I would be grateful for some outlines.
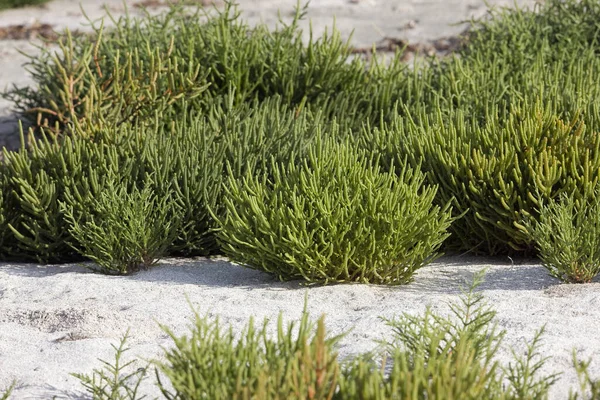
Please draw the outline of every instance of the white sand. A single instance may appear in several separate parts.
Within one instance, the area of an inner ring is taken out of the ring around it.
[[[186,333],[192,315],[186,295],[194,307],[240,329],[250,317],[275,319],[282,310],[286,321],[300,318],[306,291],[309,299],[309,311],[315,319],[325,312],[329,332],[334,335],[354,328],[343,341],[339,350],[342,357],[371,349],[375,340],[386,337],[390,331],[378,317],[391,317],[405,312],[422,313],[428,304],[441,313],[448,313],[447,302],[458,299],[460,287],[482,268],[489,268],[486,283],[480,288],[498,313],[497,322],[507,333],[499,358],[503,363],[512,360],[510,345],[521,353],[541,326],[546,325],[541,352],[550,358],[543,373],[564,372],[563,378],[552,390],[552,399],[564,399],[577,381],[571,362],[572,349],[583,359],[595,357],[590,372],[600,379],[600,283],[581,285],[565,285],[548,276],[546,270],[537,262],[514,264],[508,259],[481,259],[469,257],[443,259],[420,270],[414,283],[401,287],[358,285],[335,285],[306,289],[297,282],[281,283],[266,274],[242,268],[221,260],[166,260],[152,270],[127,277],[111,277],[94,274],[77,265],[40,266],[29,264],[0,264],[0,390],[17,379],[16,399],[60,398],[86,398],[72,372],[88,373],[101,365],[97,358],[112,360],[112,344],[116,344],[128,328],[131,335],[129,356],[147,359],[160,356],[160,346],[169,346],[171,342],[157,323],[165,324],[181,335]],[[364,46],[387,36],[418,42],[458,33],[464,28],[447,25],[486,12],[481,0],[390,1],[363,0],[355,3],[338,0],[315,1],[308,12],[316,35],[330,25],[335,14],[337,27],[345,37],[354,29],[353,45]],[[76,28],[82,19],[77,1],[55,0],[44,8],[31,8],[0,13],[0,26],[37,20]],[[0,89],[12,83],[25,84],[31,80],[19,65],[25,60],[16,49],[33,50],[30,45],[22,41],[0,41]],[[242,1],[243,17],[253,23],[260,20],[275,25],[277,7],[281,7],[283,17],[289,16],[295,2],[261,1]],[[0,102],[0,144],[14,144],[14,135],[9,135],[14,119],[5,100]],[[103,12],[95,0],[85,0],[84,7],[93,18]],[[160,395],[151,378],[143,388],[152,398]],[[122,12],[121,0],[107,1],[115,13]],[[508,4],[512,1],[491,1],[492,4]],[[405,29],[414,20],[414,29]]]

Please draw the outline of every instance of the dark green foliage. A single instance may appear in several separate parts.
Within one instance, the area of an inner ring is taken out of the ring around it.
[[[428,182],[439,186],[437,204],[452,202],[455,213],[467,213],[452,225],[453,243],[463,249],[474,249],[490,254],[532,250],[532,241],[521,223],[524,218],[537,217],[536,210],[540,204],[565,192],[573,193],[578,201],[590,198],[600,177],[600,136],[587,128],[579,118],[564,122],[553,114],[550,107],[526,103],[515,105],[504,120],[491,117],[483,125],[461,111],[452,112],[447,119],[439,113],[435,115],[420,115],[418,119],[399,119],[387,128],[365,130],[365,140],[388,160],[408,157],[412,165],[421,167],[427,174]]]
[[[285,330],[280,313],[277,325],[277,335],[274,340],[267,335],[268,320],[265,320],[261,329],[256,329],[252,318],[237,340],[231,328],[223,331],[218,320],[211,321],[196,314],[195,323],[191,330],[191,336],[176,337],[168,328],[164,328],[174,342],[174,347],[165,351],[166,362],[159,364],[159,368],[169,380],[173,388],[174,394],[159,380],[159,386],[167,399],[291,399],[331,399],[335,390],[339,373],[339,367],[333,347],[341,337],[327,338],[323,316],[319,320],[315,331],[314,323],[310,322],[305,303],[305,309],[297,327],[291,322]]]
[[[5,207],[9,213],[8,225],[10,233],[5,239],[0,254],[6,257],[35,260],[42,262],[68,261],[82,258],[71,247],[72,240],[67,223],[64,219],[59,203],[67,196],[74,196],[82,206],[100,194],[108,175],[126,177],[130,185],[134,185],[137,180],[134,158],[127,151],[125,146],[115,146],[83,139],[67,139],[61,143],[47,138],[33,143],[30,151],[5,152],[4,178],[7,182],[4,194]]]
[[[219,235],[223,250],[233,261],[275,274],[279,279],[303,279],[309,282],[359,282],[400,284],[409,282],[415,271],[435,258],[437,249],[447,236],[446,231],[451,222],[449,207],[432,207],[435,188],[422,185],[424,175],[404,166],[397,177],[394,173],[383,173],[360,152],[353,150],[349,144],[336,144],[331,140],[318,140],[309,148],[307,156],[285,162],[273,162],[271,174],[256,175],[250,172],[239,179],[229,178],[224,199],[227,214],[222,220]]]
[[[534,252],[533,245],[519,223],[531,214],[535,219],[540,202],[555,198],[561,193],[575,192],[576,201],[588,200],[598,179],[600,116],[600,84],[596,77],[600,71],[597,36],[600,9],[598,1],[549,0],[534,13],[521,10],[492,11],[492,18],[476,23],[458,57],[451,57],[421,69],[420,77],[426,81],[421,104],[399,104],[399,112],[404,118],[364,130],[363,140],[367,148],[383,156],[384,165],[389,165],[392,159],[401,160],[408,156],[413,166],[421,165],[431,184],[439,185],[436,202],[443,205],[452,198],[455,213],[468,212],[452,226],[451,248],[490,254]]]
[[[515,366],[508,367],[508,387],[503,387],[504,370],[494,358],[501,343],[504,332],[498,332],[492,323],[495,313],[484,301],[483,296],[474,292],[475,287],[482,281],[479,275],[469,291],[462,296],[459,303],[451,304],[452,316],[444,317],[435,314],[428,308],[423,316],[415,316],[407,313],[400,317],[385,321],[393,328],[393,340],[383,342],[386,350],[381,368],[377,367],[372,354],[358,357],[345,367],[340,384],[339,399],[433,399],[546,399],[550,386],[556,382],[557,374],[538,378],[537,372],[547,359],[539,359],[537,349],[543,329],[537,333],[524,358],[517,358]]]
[[[85,388],[87,393],[91,395],[93,400],[141,400],[147,396],[138,396],[138,389],[144,378],[144,376],[149,365],[132,372],[127,371],[135,363],[135,359],[122,364],[122,358],[124,353],[129,350],[125,346],[129,336],[129,330],[122,338],[119,347],[112,345],[115,352],[115,360],[113,365],[106,361],[100,360],[104,366],[102,369],[94,369],[91,376],[80,373],[70,374],[78,379]],[[132,385],[130,380],[134,381]]]
[[[74,220],[84,223],[83,218],[93,207],[94,201],[108,190],[107,179],[112,175],[128,193],[148,185],[158,200],[171,199],[181,211],[176,237],[168,250],[169,254],[186,255],[209,255],[219,252],[214,232],[217,226],[210,213],[222,214],[222,183],[227,160],[236,177],[251,171],[269,171],[268,158],[272,156],[280,160],[287,160],[290,153],[302,154],[315,133],[329,130],[317,116],[305,111],[298,113],[282,105],[277,98],[263,102],[231,109],[216,104],[205,117],[185,115],[168,125],[150,122],[153,128],[124,124],[117,128],[108,126],[98,129],[92,142],[81,133],[58,140],[50,139],[33,142],[30,151],[8,152],[0,176],[0,182],[3,186],[0,219],[0,252],[4,257],[27,258],[44,262],[63,261],[81,257],[72,250],[79,248],[58,204],[65,201],[71,208]]]
[[[188,122],[184,120],[170,128],[160,128],[156,132],[144,131],[140,128],[133,129],[125,125],[118,128],[104,128],[99,131],[95,143],[77,135],[59,142],[47,140],[34,142],[31,151],[7,152],[4,178],[7,182],[3,197],[10,231],[5,235],[1,254],[7,257],[26,257],[44,262],[63,261],[82,257],[73,251],[79,246],[71,234],[72,226],[66,221],[59,203],[68,203],[72,220],[87,224],[82,218],[96,206],[97,199],[116,189],[131,193],[148,183],[155,194],[157,205],[166,202],[176,204],[185,219],[179,217],[175,222],[177,243],[183,242],[187,247],[186,252],[192,254],[202,253],[207,254],[215,250],[214,239],[207,238],[212,224],[207,208],[208,203],[215,204],[220,192],[220,179],[223,168],[222,151],[218,154],[207,132],[207,123],[198,119]],[[151,213],[163,214],[164,218],[175,215],[169,210],[146,210]],[[119,185],[107,184],[109,177],[117,180]],[[11,216],[9,210],[16,215]]]
[[[49,1],[50,0],[0,0],[0,10],[21,7],[35,5],[40,5],[45,3]]]
[[[169,192],[159,198],[150,188],[149,183],[141,190],[134,186],[131,191],[127,189],[127,183],[122,183],[113,178],[107,181],[101,193],[82,209],[80,203],[75,206],[68,204],[61,206],[70,234],[74,240],[74,247],[84,256],[94,261],[101,272],[108,274],[127,274],[148,268],[165,255],[178,233],[182,213]],[[75,215],[83,215],[82,222]]]
[[[600,273],[600,190],[597,189],[593,200],[587,203],[577,202],[573,195],[562,194],[558,199],[541,205],[540,215],[537,221],[528,220],[524,223],[538,251],[540,259],[551,275],[567,283],[587,283]]]
[[[9,235],[5,235],[1,253],[3,257],[10,257],[47,262],[70,259],[75,255],[67,243],[69,237],[68,230],[60,214],[58,201],[69,181],[77,182],[82,173],[83,160],[91,157],[91,152],[73,152],[70,146],[65,146],[63,152],[66,156],[61,157],[59,145],[47,141],[35,143],[30,154],[26,151],[14,152],[5,152],[5,163],[3,167],[5,209],[12,211],[13,217],[8,219]]]
[[[135,138],[135,153],[138,154],[136,164],[143,176],[152,176],[149,183],[158,200],[171,198],[179,209],[176,236],[169,248],[169,253],[180,255],[211,255],[219,251],[212,231],[217,227],[210,214],[209,209],[218,212],[223,172],[223,162],[225,154],[225,143],[219,136],[225,122],[221,124],[196,117],[183,116],[180,120],[174,121],[169,128],[156,128],[151,132],[142,128],[137,128],[131,131]]]

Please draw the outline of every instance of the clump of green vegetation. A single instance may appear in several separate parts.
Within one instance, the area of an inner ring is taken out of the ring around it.
[[[108,181],[99,196],[86,205],[84,210],[79,209],[77,214],[83,216],[83,220],[77,219],[73,206],[65,205],[61,207],[69,227],[69,232],[75,241],[78,252],[98,265],[100,271],[109,274],[126,274],[150,267],[166,254],[168,248],[176,237],[181,218],[181,210],[170,195],[160,198],[147,185],[142,190],[134,186],[130,191],[126,186],[113,179]]]
[[[547,397],[549,388],[556,382],[558,375],[538,377],[537,372],[548,358],[541,358],[537,350],[543,330],[538,331],[523,358],[516,358],[514,366],[510,364],[504,369],[494,358],[501,344],[504,332],[499,332],[492,323],[495,313],[485,302],[483,296],[473,290],[481,283],[482,275],[478,275],[468,292],[462,294],[459,302],[450,304],[452,314],[449,318],[436,315],[428,308],[423,316],[416,316],[406,313],[399,318],[384,320],[393,330],[393,339],[382,342],[384,348],[383,363],[379,368],[371,353],[358,357],[348,365],[340,382],[340,399],[388,399],[392,398],[415,399],[441,398],[446,399],[518,399],[529,398],[542,399]],[[509,383],[507,388],[503,382],[506,377]]]
[[[68,35],[60,42],[60,52],[41,48],[41,55],[30,58],[28,66],[36,83],[35,87],[15,87],[4,94],[30,122],[52,128],[59,135],[65,128],[70,134],[74,123],[87,127],[83,133],[90,135],[100,126],[123,123],[146,124],[149,116],[159,114],[163,122],[176,119],[182,112],[180,99],[187,99],[186,107],[197,112],[205,111],[224,96],[234,105],[279,96],[284,104],[301,108],[306,104],[317,104],[323,108],[342,93],[352,94],[364,80],[364,63],[359,60],[349,62],[350,51],[337,32],[303,44],[297,23],[305,11],[299,7],[292,23],[272,32],[263,24],[251,28],[239,19],[239,11],[229,2],[223,11],[210,15],[205,22],[201,17],[207,12],[199,8],[195,13],[174,5],[168,13],[135,20],[127,16],[115,20],[115,29],[104,29],[103,25],[96,26],[94,35],[74,38]]]
[[[25,258],[43,262],[62,262],[82,259],[76,250],[82,248],[71,233],[72,221],[82,221],[92,204],[108,190],[107,179],[112,176],[128,192],[149,185],[160,205],[163,200],[177,205],[182,214],[174,223],[177,228],[175,237],[167,250],[168,255],[210,255],[220,252],[214,234],[217,224],[210,213],[222,215],[222,186],[227,162],[233,175],[240,176],[249,171],[268,171],[268,157],[285,160],[292,151],[301,154],[316,132],[329,129],[318,116],[304,111],[298,113],[285,107],[277,98],[228,111],[217,106],[206,116],[185,115],[168,126],[158,125],[152,130],[127,124],[99,129],[93,141],[79,134],[60,139],[48,137],[32,142],[29,151],[8,152],[1,166],[0,183],[3,187],[0,206],[0,253],[4,258],[19,259]],[[67,203],[73,212],[71,223],[66,220],[60,203]]]
[[[190,336],[177,337],[165,327],[174,342],[174,348],[165,351],[166,362],[159,364],[160,371],[167,377],[174,393],[158,379],[161,390],[166,399],[233,399],[331,399],[334,395],[339,375],[339,365],[333,347],[342,336],[328,338],[323,317],[319,319],[316,330],[305,309],[299,324],[290,323],[285,330],[280,313],[277,325],[277,336],[274,340],[267,336],[267,319],[261,329],[256,329],[252,318],[238,339],[231,329],[223,331],[218,320],[211,321],[196,314],[195,324],[192,328]]]
[[[394,172],[383,173],[378,166],[363,153],[353,150],[349,143],[339,145],[332,140],[317,140],[307,151],[307,156],[298,159],[292,155],[289,162],[274,162],[270,172],[259,175],[249,172],[240,179],[230,177],[224,198],[226,212],[220,223],[219,237],[224,252],[233,261],[274,274],[281,280],[303,279],[309,282],[353,282],[399,284],[410,282],[413,273],[436,257],[436,251],[447,236],[446,230],[452,221],[450,208],[432,206],[436,188],[423,186],[424,175],[405,166],[397,176]]]
[[[365,147],[381,155],[384,165],[408,157],[413,167],[419,166],[427,175],[428,183],[439,186],[436,201],[440,205],[452,200],[455,213],[465,215],[452,225],[449,247],[461,251],[474,251],[485,254],[530,254],[535,252],[533,244],[519,221],[531,215],[536,219],[540,203],[556,197],[561,193],[573,193],[578,201],[589,201],[598,182],[600,115],[600,83],[592,77],[600,72],[599,46],[595,38],[600,12],[599,1],[551,0],[536,8],[536,12],[517,9],[491,12],[491,19],[475,23],[459,55],[435,62],[420,70],[427,83],[422,103],[418,106],[400,103],[395,117],[364,130],[361,139]]]
[[[454,248],[479,251],[488,254],[516,252],[533,254],[533,242],[520,222],[526,218],[536,218],[540,204],[566,192],[572,193],[579,202],[593,197],[594,188],[600,177],[600,135],[587,127],[579,117],[565,122],[555,115],[548,106],[539,103],[515,105],[503,121],[498,116],[498,107],[490,106],[491,112],[484,125],[462,111],[448,112],[449,116],[420,114],[418,119],[399,119],[386,128],[365,130],[365,142],[377,148],[389,160],[408,158],[414,167],[419,167],[427,173],[428,183],[439,186],[436,202],[443,204],[451,202],[456,211],[465,214],[451,226]]]
[[[0,0],[0,10],[14,8],[29,6],[36,5],[40,5],[48,2],[50,0]]]
[[[567,283],[587,283],[600,273],[600,190],[596,189],[595,198],[588,204],[576,201],[573,195],[562,194],[559,198],[541,206],[539,219],[535,221],[528,220],[524,223],[537,247],[540,259],[551,275]]]

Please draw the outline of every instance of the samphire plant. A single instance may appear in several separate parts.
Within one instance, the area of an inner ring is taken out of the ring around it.
[[[577,202],[573,194],[564,193],[556,199],[541,205],[539,220],[526,220],[524,224],[536,246],[540,259],[551,275],[567,283],[587,283],[600,273],[600,189],[596,189],[594,198],[588,202]]]
[[[464,213],[463,217],[455,221],[451,227],[453,249],[480,251],[487,254],[510,253],[534,253],[533,242],[521,222],[526,218],[537,218],[537,210],[541,203],[566,192],[571,192],[577,201],[586,201],[593,196],[595,187],[600,177],[600,135],[586,126],[580,117],[564,121],[552,112],[552,107],[539,102],[530,103],[525,101],[513,105],[510,113],[500,120],[498,107],[491,106],[484,123],[460,110],[443,113],[441,108],[437,114],[422,114],[408,118],[400,118],[386,127],[363,130],[364,142],[387,161],[408,158],[412,166],[421,168],[427,175],[427,183],[438,186],[436,198],[438,204],[452,203],[455,213]]]
[[[231,328],[222,330],[218,320],[209,321],[207,317],[201,318],[197,313],[191,335],[178,337],[165,327],[164,328],[174,341],[174,347],[165,351],[166,361],[158,364],[161,371],[168,379],[173,391],[162,383],[157,372],[158,383],[166,399],[333,399],[339,377],[339,364],[333,348],[342,336],[328,338],[323,315],[316,325],[310,321],[306,310],[307,304],[305,299],[304,311],[298,325],[291,323],[285,329],[281,312],[277,324],[277,336],[273,340],[267,333],[268,320],[264,320],[262,328],[255,328],[252,317],[238,339]]]
[[[436,188],[423,185],[424,176],[417,170],[404,166],[398,174],[381,172],[376,162],[362,152],[354,150],[349,143],[339,144],[331,139],[318,139],[307,151],[307,156],[297,158],[292,154],[287,162],[273,162],[270,173],[259,174],[247,173],[240,179],[229,177],[224,198],[225,216],[221,218],[218,236],[225,254],[233,261],[274,274],[281,280],[302,279],[308,282],[351,282],[401,284],[410,282],[414,272],[437,257],[436,251],[447,236],[446,230],[452,221],[449,205],[442,208],[432,205]]]
[[[129,329],[121,340],[119,346],[111,345],[115,351],[114,363],[102,360],[103,368],[99,369],[94,369],[91,375],[80,373],[70,374],[78,379],[85,388],[87,393],[91,395],[93,400],[141,400],[147,397],[139,394],[139,388],[145,377],[146,371],[150,364],[130,372],[137,362],[136,358],[126,362],[123,361],[123,354],[129,350],[126,346],[129,336]]]
[[[366,129],[365,147],[381,155],[385,165],[392,159],[408,157],[412,166],[420,165],[430,184],[439,186],[436,198],[437,204],[445,204],[452,198],[454,213],[467,213],[451,226],[452,237],[445,243],[448,249],[479,252],[484,254],[535,253],[535,248],[519,221],[530,214],[535,218],[541,201],[547,201],[563,193],[575,192],[576,201],[588,201],[598,180],[600,116],[600,84],[594,77],[600,73],[597,36],[600,7],[599,1],[548,0],[533,12],[521,9],[493,11],[490,18],[475,23],[457,57],[450,57],[420,69],[418,77],[427,82],[419,104],[398,104],[397,117]]]
[[[261,102],[254,102],[242,107],[231,108],[226,104],[214,104],[206,115],[183,115],[168,125],[153,123],[153,128],[123,124],[117,128],[107,126],[97,130],[94,141],[80,134],[59,138],[45,135],[40,140],[32,141],[29,151],[24,148],[17,152],[5,152],[5,161],[0,163],[0,184],[3,190],[0,196],[0,257],[45,262],[71,261],[82,257],[74,249],[78,248],[59,204],[66,203],[73,207],[74,221],[80,221],[92,201],[107,191],[106,181],[111,175],[127,188],[128,193],[136,186],[140,188],[147,184],[158,199],[171,199],[181,210],[176,236],[168,248],[168,254],[192,256],[217,254],[219,250],[214,234],[217,224],[208,210],[220,215],[222,211],[222,185],[225,174],[225,162],[229,163],[233,175],[240,176],[250,171],[268,171],[270,157],[285,161],[291,151],[301,155],[317,132],[326,132],[330,129],[320,116],[305,110],[298,112],[283,105],[279,99],[274,98]]]
[[[515,363],[505,368],[494,360],[504,335],[492,323],[495,313],[484,301],[483,295],[474,291],[484,278],[481,273],[476,276],[469,290],[463,293],[459,301],[450,304],[451,315],[447,317],[436,315],[428,308],[422,316],[405,313],[401,317],[383,320],[393,329],[393,339],[381,341],[383,348],[383,360],[380,367],[374,357],[378,352],[357,357],[347,365],[340,383],[340,399],[450,399],[542,399],[547,398],[549,388],[557,381],[558,374],[540,377],[538,372],[548,358],[541,358],[538,349],[543,329],[538,332],[528,347],[524,357],[517,357],[514,351]]]
[[[364,62],[349,59],[350,51],[337,32],[304,44],[298,25],[306,10],[298,6],[295,17],[289,25],[282,24],[275,32],[262,23],[252,28],[238,18],[240,14],[234,5],[227,2],[223,11],[198,9],[194,12],[174,4],[169,11],[160,15],[137,19],[127,16],[113,20],[115,28],[105,29],[103,24],[94,24],[94,34],[74,38],[67,34],[59,43],[60,51],[40,47],[40,55],[32,56],[27,66],[36,84],[31,87],[14,87],[3,94],[14,103],[16,110],[35,125],[48,126],[58,135],[63,132],[92,135],[101,126],[126,122],[145,125],[148,117],[159,111],[163,122],[175,119],[183,112],[180,100],[185,99],[188,110],[203,112],[222,96],[229,95],[233,106],[277,96],[286,104],[300,108],[313,103],[328,109],[336,107],[331,98],[345,93],[359,99],[365,82]],[[390,80],[399,73],[389,74],[382,70],[374,74],[372,89],[382,79]],[[87,127],[83,132],[72,131],[71,126],[76,123]],[[377,94],[387,104],[388,95]],[[372,109],[371,113],[378,114],[379,109]],[[395,71],[405,68],[398,65]]]
[[[131,189],[113,178],[107,181],[100,194],[82,207],[75,211],[73,205],[66,203],[60,204],[68,226],[69,231],[75,242],[74,246],[80,254],[95,262],[100,271],[107,274],[127,274],[148,268],[165,256],[169,247],[176,237],[181,223],[182,211],[177,205],[173,197],[168,194],[160,198],[153,192],[148,183],[140,190],[135,186]]]

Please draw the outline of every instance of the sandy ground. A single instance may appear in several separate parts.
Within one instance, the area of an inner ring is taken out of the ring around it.
[[[0,390],[15,380],[19,383],[13,397],[19,399],[64,398],[87,398],[71,372],[90,372],[101,365],[98,359],[110,360],[113,352],[110,344],[116,344],[128,328],[131,335],[129,356],[144,359],[160,357],[160,346],[170,346],[170,338],[158,327],[159,322],[170,327],[178,334],[186,334],[192,315],[186,296],[194,307],[240,330],[250,317],[275,319],[282,310],[286,321],[300,318],[306,291],[309,299],[309,310],[314,319],[324,313],[331,335],[353,329],[339,347],[340,357],[346,357],[372,348],[375,340],[387,337],[389,330],[379,316],[390,317],[406,312],[422,313],[427,305],[444,314],[449,311],[447,302],[459,299],[460,288],[477,271],[488,267],[487,282],[480,288],[497,311],[497,324],[508,333],[498,358],[503,362],[512,361],[511,346],[521,355],[537,329],[546,324],[541,352],[550,358],[543,373],[564,372],[562,379],[552,390],[552,399],[563,399],[578,382],[570,361],[573,348],[581,358],[596,357],[589,372],[600,378],[600,281],[585,285],[565,285],[550,277],[538,262],[513,263],[510,259],[484,259],[452,257],[443,259],[420,270],[414,283],[401,287],[358,285],[336,285],[306,289],[297,282],[281,283],[266,274],[246,269],[221,260],[166,260],[154,269],[128,277],[111,277],[94,274],[79,265],[0,264]],[[457,34],[465,28],[448,24],[485,14],[485,3],[479,0],[383,1],[313,0],[308,12],[315,34],[319,34],[336,19],[336,26],[346,38],[354,29],[353,46],[368,46],[387,37],[399,38],[415,43]],[[78,28],[83,19],[78,1],[56,0],[43,7],[0,12],[0,27],[15,24],[49,23],[61,27]],[[34,52],[36,48],[24,41],[0,41],[0,89],[12,84],[24,85],[32,82],[21,66],[26,59],[19,51]],[[283,18],[289,18],[295,1],[240,0],[244,18],[253,23],[262,21],[275,26],[279,7]],[[7,102],[0,100],[0,145],[15,146],[15,118]],[[97,0],[85,0],[82,5],[91,18],[101,17],[104,11]],[[122,0],[104,1],[116,15],[123,12]],[[152,398],[160,395],[150,379],[143,389]],[[512,4],[512,1],[490,1],[491,4]],[[518,1],[531,6],[534,1]]]
[[[600,282],[583,285],[565,285],[548,276],[545,269],[536,263],[515,264],[507,261],[455,257],[443,259],[420,270],[413,284],[399,287],[351,284],[305,288],[298,282],[278,283],[268,274],[243,268],[221,260],[167,260],[151,270],[127,277],[111,277],[91,273],[77,265],[42,266],[5,264],[0,267],[0,386],[7,386],[14,378],[20,382],[14,398],[85,398],[77,381],[68,374],[72,372],[90,372],[101,365],[97,358],[112,360],[112,347],[129,328],[131,337],[129,356],[144,359],[161,358],[160,346],[167,347],[172,343],[157,323],[166,325],[179,335],[187,333],[192,315],[189,303],[203,315],[216,316],[239,331],[252,315],[260,321],[266,317],[274,321],[282,310],[285,322],[298,319],[302,312],[304,297],[308,292],[308,309],[314,319],[325,313],[329,333],[337,334],[351,330],[338,348],[341,358],[373,349],[376,340],[389,337],[390,330],[379,317],[390,318],[403,313],[422,313],[428,305],[441,314],[449,313],[448,302],[457,300],[461,289],[477,271],[488,267],[486,282],[480,287],[488,302],[497,310],[497,323],[507,334],[498,359],[504,364],[512,360],[511,346],[521,355],[539,327],[547,326],[540,351],[550,359],[542,373],[565,372],[561,380],[552,391],[552,399],[566,399],[570,387],[578,383],[571,365],[571,355],[574,348],[580,357],[600,359],[599,321]],[[143,389],[145,393],[158,396],[158,391],[149,380]],[[600,363],[595,363],[590,371],[600,377]],[[145,365],[140,361],[136,367]]]

